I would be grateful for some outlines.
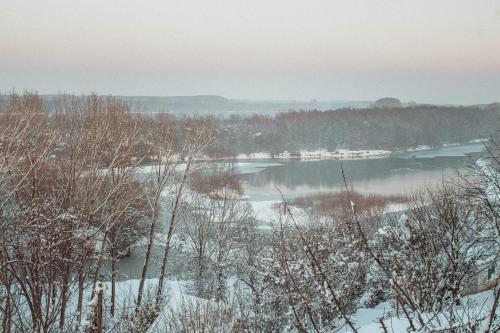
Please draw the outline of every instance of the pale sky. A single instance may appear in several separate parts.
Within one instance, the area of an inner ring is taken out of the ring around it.
[[[386,96],[394,96],[406,101],[442,103],[486,103],[500,100],[500,0],[197,0],[84,0],[0,0],[0,92],[34,90],[40,93],[90,93],[132,95],[181,95],[214,94],[243,99],[270,99],[371,100]]]

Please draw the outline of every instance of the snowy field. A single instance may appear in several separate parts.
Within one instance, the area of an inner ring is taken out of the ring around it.
[[[388,332],[397,333],[409,332],[409,324],[402,313],[396,314],[394,310],[394,305],[392,301],[387,301],[380,304],[373,308],[359,308],[350,319],[354,322],[359,333],[370,333],[383,332],[380,320],[382,318]],[[205,305],[211,301],[190,295],[185,292],[182,282],[174,281],[168,281],[167,286],[167,303],[147,333],[159,333],[164,332],[165,325],[165,321],[171,318],[172,314],[179,310],[182,306],[195,307],[200,305]],[[457,317],[461,318],[460,324],[464,324],[469,322],[469,318],[478,318],[487,316],[492,304],[494,298],[492,290],[483,292],[462,298],[464,306],[463,310],[457,312]],[[424,314],[428,319],[434,318],[433,322],[438,322],[442,323],[431,328],[436,331],[449,327],[449,319],[445,313],[433,314]],[[119,286],[120,290],[129,291],[139,283],[136,279],[123,283]],[[347,326],[336,332],[353,332]],[[154,282],[148,279],[148,283]]]

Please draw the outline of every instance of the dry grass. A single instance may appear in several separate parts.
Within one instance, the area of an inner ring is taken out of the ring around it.
[[[316,213],[323,214],[327,214],[350,207],[352,201],[356,206],[357,211],[360,212],[369,211],[375,209],[381,209],[390,204],[397,203],[405,203],[409,202],[409,198],[401,195],[364,195],[356,191],[352,190],[348,192],[346,191],[335,193],[323,193],[315,195],[297,198],[290,202],[291,205],[301,208],[307,209],[311,209]]]
[[[220,196],[220,192],[224,190],[231,190],[239,194],[243,193],[239,180],[236,176],[227,171],[223,172],[225,173],[219,174],[214,174],[208,175],[198,174],[194,175],[191,186],[197,192],[208,196],[212,199],[218,199],[218,196]]]

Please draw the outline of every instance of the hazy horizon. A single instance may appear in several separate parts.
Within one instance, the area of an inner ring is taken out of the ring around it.
[[[239,100],[276,100],[369,101],[391,96],[407,101],[443,104],[474,104],[500,101],[500,3],[488,0],[398,1],[385,0],[375,1],[362,0],[264,1],[223,0],[219,1],[105,1],[90,0],[80,3],[53,0],[43,1],[22,1],[0,0],[0,38],[2,42],[0,57],[0,92],[34,90],[42,94],[65,93],[85,94],[94,92],[105,95],[162,96],[218,95]]]

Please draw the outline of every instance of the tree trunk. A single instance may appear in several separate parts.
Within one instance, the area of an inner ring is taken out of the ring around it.
[[[116,241],[116,229],[117,228],[113,227],[111,233],[111,288],[111,304],[110,311],[111,317],[114,317],[115,311],[115,305],[116,285],[117,274],[116,265],[117,256]]]
[[[100,251],[98,259],[96,266],[95,274],[93,282],[92,290],[91,295],[91,300],[95,295],[95,290],[99,277],[102,264],[105,247],[108,231],[107,229],[104,234]]]
[[[78,275],[78,290],[77,311],[77,319],[78,325],[81,321],[83,304],[83,298],[84,286],[85,276],[83,270],[84,270],[83,265]]]
[[[198,254],[197,273],[197,289],[198,297],[204,297],[204,276],[205,270],[204,259],[204,255],[201,250],[200,250]]]
[[[183,192],[183,189],[187,179],[191,164],[190,165],[190,161],[186,166],[180,186],[176,196],[176,199],[172,211],[169,228],[165,245],[165,249],[160,272],[158,289],[157,291],[156,300],[157,306],[162,298],[163,288],[166,271],[166,267],[168,259],[169,252],[171,239],[173,235],[174,227],[175,229],[176,219],[177,215],[181,197]]]
[[[5,333],[10,333],[11,331],[11,297],[10,290],[11,286],[10,281],[7,286],[5,302],[4,311],[3,310],[4,317],[2,321],[2,325],[4,332]]]
[[[172,223],[169,227],[166,244],[165,243],[165,248],[159,279],[158,288],[156,298],[156,303],[158,306],[160,302],[162,297],[164,285],[164,281],[166,272],[166,267],[169,253],[170,245],[170,241],[173,234],[173,226]]]
[[[103,292],[102,287],[99,291],[96,311],[95,326],[95,333],[102,333],[103,331]]]
[[[144,286],[147,275],[148,267],[150,259],[154,241],[154,234],[156,226],[156,222],[158,213],[158,205],[159,195],[157,192],[155,200],[155,203],[153,207],[154,211],[153,211],[151,223],[149,233],[148,242],[142,271],[140,283],[138,291],[137,301],[136,305],[137,305],[136,311],[141,305],[142,299]]]
[[[66,270],[65,271],[63,277],[62,285],[61,298],[61,303],[60,318],[59,326],[61,330],[63,330],[65,322],[65,316],[68,294],[67,296],[68,290],[69,276],[70,272]]]

